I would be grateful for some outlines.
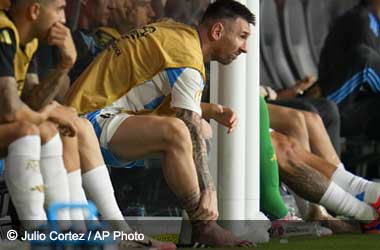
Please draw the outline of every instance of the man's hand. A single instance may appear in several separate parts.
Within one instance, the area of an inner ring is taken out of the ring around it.
[[[52,103],[46,106],[41,110],[40,109],[40,113],[47,117],[47,120],[49,120],[53,122],[58,124],[58,126],[60,133],[64,136],[68,136],[72,137],[76,135],[77,130],[74,124],[75,120],[78,119],[77,113],[76,113],[75,109],[70,107],[64,106],[61,105],[56,102],[52,102]]]
[[[266,99],[271,100],[276,100],[278,96],[275,90],[274,91],[271,87],[267,86],[260,86],[260,95]]]
[[[316,77],[314,76],[306,76],[303,80],[299,81],[297,81],[295,85],[292,87],[296,90],[297,94],[301,94],[301,95],[313,85],[316,81]]]
[[[69,70],[75,63],[77,57],[77,53],[75,47],[70,31],[65,25],[59,22],[58,22],[53,25],[49,31],[48,38],[48,42],[50,45],[54,45],[58,47],[60,51],[61,57],[61,61],[59,67],[64,70]]]
[[[194,218],[195,220],[204,221],[204,223],[208,223],[209,221],[213,221],[218,219],[219,216],[217,204],[217,198],[216,191],[212,189],[208,188],[201,193],[201,196],[199,206],[195,214],[194,213]]]
[[[214,115],[211,117],[220,124],[228,128],[228,131],[226,132],[230,133],[233,132],[237,125],[238,120],[235,112],[231,109],[227,107],[220,105],[215,105],[214,110]]]

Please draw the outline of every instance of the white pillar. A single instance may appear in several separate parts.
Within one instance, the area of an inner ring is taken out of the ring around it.
[[[259,80],[260,82],[259,73],[260,62],[259,41],[260,27],[259,22],[260,18],[259,7],[259,0],[248,0],[247,3],[248,8],[256,15],[256,25],[251,30],[251,35],[248,42],[247,69],[246,113],[246,148],[247,152],[246,157],[246,205],[245,203],[246,211],[246,216],[247,220],[255,220],[260,210],[260,184],[259,137]]]
[[[264,214],[260,212],[260,174],[259,127],[259,84],[260,78],[259,74],[260,70],[260,51],[259,46],[260,26],[259,22],[260,18],[260,5],[259,0],[247,0],[247,6],[256,16],[256,24],[251,33],[252,33],[248,43],[247,65],[246,110],[246,152],[246,194],[245,206],[246,216],[246,232],[243,236],[244,238],[253,239],[257,242],[265,242],[269,241],[269,235],[267,231],[271,225],[268,219]]]
[[[246,152],[245,147],[245,133],[246,129],[245,116],[246,112],[245,108],[246,104],[246,55],[240,55],[231,65],[225,66],[219,65],[219,94],[218,98],[220,104],[231,107],[236,113],[239,119],[238,128],[231,134],[227,134],[224,127],[219,126],[218,131],[218,197],[219,203],[220,219],[225,220],[245,220],[245,157]],[[245,0],[238,1],[245,4]]]

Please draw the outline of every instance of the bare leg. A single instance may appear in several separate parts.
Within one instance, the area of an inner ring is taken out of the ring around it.
[[[164,156],[163,170],[165,178],[169,186],[178,197],[182,197],[194,193],[199,193],[198,180],[192,156],[192,146],[189,139],[190,137],[186,128],[180,120],[173,118],[167,118],[148,116],[132,116],[125,120],[117,130],[115,134],[109,143],[108,147],[116,156],[125,161],[140,159],[153,153],[162,152]]]
[[[139,159],[153,153],[162,152],[164,156],[163,169],[164,176],[170,188],[176,195],[192,219],[197,212],[200,202],[202,189],[199,188],[199,176],[193,158],[193,146],[189,131],[185,124],[181,120],[174,118],[151,116],[132,116],[125,120],[118,129],[113,137],[109,142],[108,147],[116,156],[125,161]],[[193,225],[193,240],[206,244],[221,246],[236,245],[241,241],[229,232],[223,229],[214,222],[209,223]]]
[[[271,136],[277,154],[280,167],[280,178],[300,196],[316,203],[320,203],[328,208],[338,213],[349,216],[361,221],[366,221],[370,222],[365,230],[371,229],[371,224],[378,223],[378,216],[375,209],[365,203],[360,201],[333,182],[328,178],[316,170],[319,166],[329,164],[328,162],[302,149],[298,142],[293,139],[279,133],[273,132]]]
[[[99,143],[94,130],[90,122],[85,119],[80,118],[76,120],[76,125],[78,129],[78,147],[80,159],[80,164],[82,171],[82,175],[93,169],[100,166],[105,164],[101,153]]]
[[[311,154],[305,151],[301,146],[280,133],[272,132],[271,135],[272,140],[276,153],[280,168],[280,178],[295,192],[302,197],[312,202],[319,203],[323,195],[326,191],[330,183],[330,180],[317,171],[316,171],[309,165],[321,163],[318,158],[314,159]]]
[[[190,133],[191,142],[193,150],[193,158],[198,178],[201,195],[198,200],[197,196],[192,197],[192,202],[193,206],[199,205],[198,211],[187,210],[193,224],[193,229],[192,240],[212,246],[246,246],[248,247],[254,245],[253,243],[240,239],[230,232],[220,227],[215,221],[218,216],[216,190],[208,166],[207,144],[202,131],[202,119],[199,114],[185,109],[177,109],[176,116],[183,121]],[[209,210],[212,213],[203,218],[198,216],[199,208],[201,209],[203,214]],[[204,205],[206,200],[209,205]]]
[[[304,116],[305,116],[310,143],[311,149],[313,153],[323,158],[335,166],[336,166],[341,162],[335,150],[327,133],[322,120],[319,115],[309,112],[303,112]]]
[[[329,159],[334,159],[338,157],[335,152],[332,146],[328,136],[324,128],[322,130],[323,122],[318,125],[312,123],[322,122],[317,114],[315,115],[309,112],[305,112],[269,104],[268,106],[270,114],[271,127],[281,133],[297,140],[297,152],[309,162],[311,161],[314,163],[307,166],[309,167],[315,169],[321,173],[329,179],[330,179],[336,168],[335,159],[333,164],[331,161],[327,161],[307,153],[315,149],[316,143],[320,148],[316,151],[321,152],[325,155],[330,155]],[[310,148],[309,141],[313,141],[314,148]],[[312,138],[310,136],[309,131],[312,132]],[[326,145],[327,149],[321,149]],[[317,130],[321,130],[323,132],[318,132]],[[319,140],[323,141],[320,143],[317,141]],[[288,118],[292,116],[292,120]],[[328,148],[330,144],[332,148]],[[302,164],[306,166],[305,162]]]
[[[297,110],[277,105],[268,104],[268,108],[270,116],[270,127],[279,132],[283,134],[291,137],[297,139],[300,143],[304,149],[310,152],[309,136],[306,123],[305,118],[302,112]]]
[[[79,119],[75,122],[78,129],[78,140],[80,160],[81,168],[84,175],[85,175],[105,167],[105,164],[100,149],[99,143],[94,130],[90,122],[85,119]],[[97,206],[101,208],[100,210],[106,211],[112,215],[112,213],[119,213],[120,215],[118,220],[113,222],[113,226],[119,230],[124,230],[129,232],[131,230],[128,225],[124,221],[113,194],[113,189],[108,174],[102,176],[109,181],[102,182],[103,186],[99,188],[105,190],[109,193],[106,193],[107,198],[101,197],[97,197],[93,200],[97,202]],[[149,240],[155,248],[162,249],[175,249],[175,246],[171,243],[160,242],[152,239],[145,235],[144,240],[147,245]],[[142,246],[135,242],[124,242],[121,242],[123,247],[138,248]],[[105,193],[93,189],[85,191],[94,194],[91,196],[101,196]],[[104,203],[105,202],[109,203],[108,205],[98,203]],[[86,187],[91,189],[91,185]],[[89,198],[91,198],[90,194]]]
[[[61,137],[63,144],[63,156],[65,167],[68,173],[70,173],[76,171],[80,168],[80,161],[79,156],[78,141],[77,137],[71,137],[63,136]]]

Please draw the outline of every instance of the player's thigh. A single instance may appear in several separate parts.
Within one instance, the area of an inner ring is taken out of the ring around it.
[[[173,147],[173,145],[183,142],[186,143],[191,139],[186,125],[180,120],[176,118],[153,116],[130,116],[122,122],[112,137],[108,144],[108,149],[115,154],[121,157],[125,160],[129,160],[138,159],[152,153],[160,152],[164,152]]]
[[[276,131],[285,132],[289,130],[300,129],[305,129],[306,127],[305,120],[302,112],[294,109],[289,108],[276,105],[269,104],[268,107],[270,118],[270,127],[276,130]],[[291,117],[291,119],[288,118]]]

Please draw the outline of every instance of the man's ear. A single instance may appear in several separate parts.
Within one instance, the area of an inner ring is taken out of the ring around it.
[[[212,25],[210,32],[211,39],[215,41],[220,40],[224,32],[225,28],[223,23],[221,22],[217,22]]]
[[[29,8],[28,7],[28,12],[29,16],[33,21],[37,20],[40,14],[41,6],[39,3],[35,2],[36,3],[31,4]]]

